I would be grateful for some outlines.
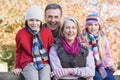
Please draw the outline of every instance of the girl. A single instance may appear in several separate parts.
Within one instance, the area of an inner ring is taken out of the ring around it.
[[[83,41],[88,42],[86,43],[90,45],[89,46],[93,52],[93,56],[95,61],[96,68],[95,69],[95,73],[94,80],[115,80],[112,73],[114,70],[113,66],[114,66],[111,57],[112,59],[111,55],[109,45],[106,37],[105,36],[104,31],[103,33],[102,28],[100,24],[100,20],[97,13],[93,12],[91,13],[87,16],[85,28],[82,33],[80,37],[81,41]]]
[[[50,80],[50,74],[49,76],[50,71],[50,67],[48,63],[48,54],[47,54],[49,50],[51,44],[53,44],[53,37],[51,31],[47,28],[41,28],[42,26],[42,12],[40,8],[36,5],[34,5],[30,7],[27,11],[25,18],[25,27],[19,30],[16,36],[16,62],[14,72],[17,75],[19,75],[21,72],[25,78],[25,80]]]

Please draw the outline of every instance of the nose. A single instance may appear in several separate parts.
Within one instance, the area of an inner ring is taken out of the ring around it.
[[[51,22],[54,22],[55,20],[54,16],[52,19],[51,17]]]
[[[69,28],[69,32],[72,32],[73,29],[71,28]]]
[[[96,25],[92,25],[91,28],[93,29],[95,26]]]
[[[34,19],[33,24],[36,24],[37,21],[35,20]]]

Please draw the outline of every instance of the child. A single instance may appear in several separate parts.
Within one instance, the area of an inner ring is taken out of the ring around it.
[[[19,75],[21,72],[25,78],[25,80],[50,80],[50,74],[49,76],[50,71],[50,67],[48,63],[48,54],[47,54],[49,50],[50,46],[53,42],[53,37],[51,31],[47,28],[41,28],[42,26],[42,17],[43,17],[41,9],[36,5],[34,5],[30,7],[27,11],[25,18],[25,27],[18,31],[17,35],[16,36],[16,61],[15,68],[13,72],[17,75]]]
[[[110,50],[108,42],[106,37],[103,31],[102,32],[102,28],[100,24],[100,20],[97,13],[93,12],[89,14],[88,15],[86,21],[85,29],[83,31],[80,37],[81,41],[83,41],[88,42],[86,43],[90,45],[89,46],[93,52],[93,55],[95,62],[96,65],[95,72],[94,80],[115,80],[113,75],[112,72],[114,71],[113,66],[113,62],[112,62]]]

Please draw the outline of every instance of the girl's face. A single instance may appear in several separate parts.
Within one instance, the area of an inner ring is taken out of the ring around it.
[[[77,27],[73,21],[69,20],[65,22],[63,30],[63,34],[65,38],[68,43],[71,42],[73,42],[75,39],[77,35]]]
[[[94,35],[96,35],[98,33],[99,29],[99,23],[95,22],[92,22],[88,27],[87,29],[89,33],[90,33]]]
[[[29,19],[27,22],[28,26],[33,30],[36,30],[40,27],[41,21],[36,19]]]

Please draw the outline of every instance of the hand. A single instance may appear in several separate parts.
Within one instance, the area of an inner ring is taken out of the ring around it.
[[[86,80],[93,80],[93,77],[87,77]]]
[[[52,78],[53,76],[55,80],[59,79],[63,76],[68,75],[67,71],[66,70],[66,69],[61,68],[56,70],[55,70],[50,73],[50,75]]]
[[[85,47],[89,47],[89,44],[87,42],[83,41],[80,43]]]
[[[115,69],[113,67],[109,67],[109,68],[113,74],[115,71]]]
[[[74,75],[75,74],[73,69],[71,68],[67,68],[65,69],[68,75]]]
[[[14,74],[18,76],[19,76],[20,72],[21,74],[22,69],[21,68],[17,68],[13,70]]]
[[[99,67],[99,71],[103,79],[107,77],[107,73],[104,68],[105,67],[101,67],[100,69]]]

